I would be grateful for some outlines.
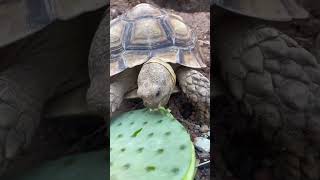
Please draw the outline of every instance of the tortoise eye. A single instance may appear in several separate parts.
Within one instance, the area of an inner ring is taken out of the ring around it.
[[[160,94],[160,90],[158,90],[156,94],[156,96],[157,98]]]

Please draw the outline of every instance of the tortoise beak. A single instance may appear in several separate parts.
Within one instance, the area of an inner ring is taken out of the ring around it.
[[[159,107],[161,105],[159,104],[155,104],[144,101],[143,102],[144,106],[150,108],[151,109],[155,109]]]
[[[137,92],[137,96],[143,100],[143,103],[145,107],[152,108],[156,108],[156,105],[155,104],[150,102],[147,100],[149,95],[145,92],[143,92],[143,90],[139,88],[138,88]]]

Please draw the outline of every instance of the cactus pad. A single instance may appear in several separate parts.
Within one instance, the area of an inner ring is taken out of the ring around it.
[[[129,179],[142,180],[162,180],[166,179],[175,180],[192,180],[195,173],[195,155],[194,148],[189,135],[186,130],[170,113],[170,112],[163,109],[156,111],[150,111],[147,109],[141,109],[125,113],[113,119],[110,126],[110,180],[125,180]]]

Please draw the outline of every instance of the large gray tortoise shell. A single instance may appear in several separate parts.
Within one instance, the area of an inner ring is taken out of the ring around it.
[[[170,14],[163,10],[144,3],[136,6],[124,14],[118,17],[110,22],[110,50],[111,54],[110,63],[110,76],[116,75],[128,68],[131,68],[142,64],[146,62],[152,57],[156,57],[166,62],[174,63],[193,68],[202,68],[206,66],[203,61],[197,45],[197,39],[195,34],[188,25],[186,25],[181,17],[173,14]]]

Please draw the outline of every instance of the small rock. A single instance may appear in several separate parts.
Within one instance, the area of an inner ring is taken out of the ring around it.
[[[210,139],[208,135],[205,133],[204,134],[203,132],[202,137]]]
[[[210,140],[202,137],[196,137],[194,143],[197,149],[199,149],[201,151],[209,153],[210,151]]]
[[[111,8],[110,12],[111,18],[112,19],[113,19],[120,15],[121,13],[118,9],[114,8]]]
[[[200,130],[202,133],[206,133],[210,130],[208,126],[206,125],[202,125],[200,129]]]

